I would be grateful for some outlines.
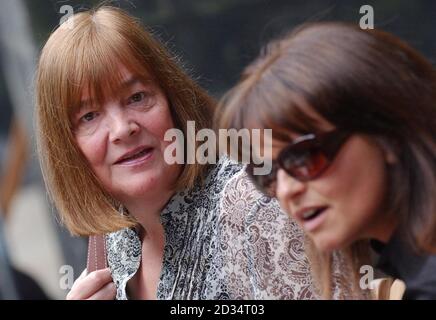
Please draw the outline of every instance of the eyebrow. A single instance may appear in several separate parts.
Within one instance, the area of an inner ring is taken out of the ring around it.
[[[151,80],[142,80],[137,76],[131,76],[122,82],[119,87],[119,90],[123,91],[124,90],[137,84],[138,83],[142,83],[150,81]],[[91,104],[92,104],[93,99],[85,99],[80,102],[78,110],[79,111],[83,109],[87,106]]]

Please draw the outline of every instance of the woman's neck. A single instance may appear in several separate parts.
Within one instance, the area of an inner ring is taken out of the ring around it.
[[[395,231],[398,225],[398,222],[395,215],[391,214],[380,218],[380,220],[374,223],[372,229],[371,227],[370,238],[371,238],[375,239],[384,243],[388,243],[390,239]]]
[[[128,211],[138,222],[142,228],[144,232],[144,236],[148,237],[152,237],[155,235],[160,238],[163,231],[160,219],[161,213],[170,199],[173,195],[174,191],[170,190],[172,191],[168,191],[166,195],[162,195],[159,199],[150,200],[138,199],[132,199],[123,202],[125,206]]]

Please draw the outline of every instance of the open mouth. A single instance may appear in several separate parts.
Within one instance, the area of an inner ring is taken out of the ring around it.
[[[151,153],[153,149],[154,148],[148,147],[147,147],[132,155],[124,158],[116,162],[115,164],[130,164],[138,162],[140,160],[147,158]]]
[[[303,213],[302,218],[304,221],[310,221],[321,215],[327,208],[328,207],[322,207],[320,208],[314,208]]]

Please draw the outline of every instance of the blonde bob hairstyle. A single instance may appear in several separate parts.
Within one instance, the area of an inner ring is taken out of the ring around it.
[[[195,121],[197,131],[212,126],[214,101],[181,70],[176,61],[151,34],[143,28],[139,22],[120,9],[107,6],[102,6],[92,10],[78,13],[71,17],[67,24],[62,25],[53,32],[42,50],[36,75],[36,96],[37,146],[44,180],[51,199],[58,210],[62,223],[75,235],[91,235],[111,232],[127,227],[133,227],[136,223],[131,217],[121,215],[117,210],[120,204],[101,185],[77,146],[71,124],[71,114],[80,103],[82,91],[85,87],[92,93],[95,103],[101,105],[112,93],[116,93],[122,81],[119,66],[124,66],[141,79],[153,79],[166,95],[175,126],[184,132],[186,146],[187,140],[186,124],[188,120]],[[192,188],[204,175],[208,166],[197,164],[186,164],[176,183],[175,189]],[[198,145],[193,136],[190,142]]]

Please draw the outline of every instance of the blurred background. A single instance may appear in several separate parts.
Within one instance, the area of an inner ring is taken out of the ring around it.
[[[67,12],[64,6],[70,6],[76,12],[96,5],[101,1],[9,0],[0,0],[0,299],[64,299],[73,278],[77,278],[85,267],[87,243],[85,238],[73,238],[56,222],[56,209],[49,203],[42,179],[35,150],[33,114],[33,77],[38,54],[50,34],[58,25]],[[310,21],[341,20],[358,24],[364,14],[358,13],[362,5],[373,6],[375,27],[384,29],[404,39],[436,64],[436,0],[380,0],[376,1],[288,0],[128,0],[109,2],[126,10],[143,21],[167,47],[170,51],[181,59],[184,69],[214,96],[218,98],[237,81],[242,70],[258,53],[260,48],[268,42],[302,23]],[[65,270],[71,270],[74,274],[65,274]]]

